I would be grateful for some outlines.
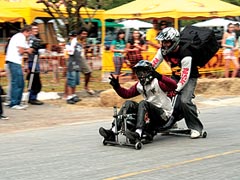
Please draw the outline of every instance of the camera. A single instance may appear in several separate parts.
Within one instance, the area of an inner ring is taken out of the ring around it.
[[[34,52],[39,52],[37,51],[43,47],[43,45],[41,39],[40,39],[36,37],[30,37],[29,41],[29,45],[31,49],[32,48],[36,51]]]
[[[31,43],[31,48],[32,48],[37,51],[41,48],[41,40],[36,38],[37,39],[33,39]]]

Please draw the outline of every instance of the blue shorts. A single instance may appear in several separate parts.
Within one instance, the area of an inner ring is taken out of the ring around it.
[[[80,84],[80,73],[75,71],[71,71],[73,72],[67,72],[67,86],[71,87],[75,87]]]

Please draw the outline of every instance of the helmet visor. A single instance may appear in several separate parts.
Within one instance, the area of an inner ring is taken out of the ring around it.
[[[136,70],[136,74],[138,78],[145,77],[148,75],[148,71],[146,69],[142,69],[140,70]]]

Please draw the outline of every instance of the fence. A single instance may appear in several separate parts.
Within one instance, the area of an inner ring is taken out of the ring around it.
[[[204,67],[200,68],[199,67],[199,72],[202,77],[215,77],[219,78],[222,77],[225,67],[225,61],[222,54],[223,50],[224,49],[220,49],[215,55]],[[102,78],[104,81],[108,78],[110,73],[115,71],[114,70],[114,66],[112,58],[113,57],[113,53],[109,51],[105,51],[103,54],[102,63]],[[168,63],[164,61],[156,70],[162,74],[169,75],[172,73],[172,70],[176,71],[178,69],[171,69]],[[142,52],[144,59],[148,60],[152,60],[155,54],[156,53],[148,52]],[[123,66],[122,71],[126,73],[130,73],[131,69],[128,68],[126,63],[124,63]],[[238,52],[236,51],[235,55],[236,57],[240,57]],[[233,68],[233,64],[230,65],[230,70],[234,69]]]
[[[53,72],[54,80],[57,81],[60,72],[64,76],[66,72],[66,61],[67,59],[64,53],[63,49],[65,48],[62,44],[60,52],[52,51],[46,51],[41,53],[40,58],[41,67],[41,71],[45,73],[50,71]],[[86,57],[88,60],[89,65],[93,68],[95,61],[100,60],[101,64],[98,64],[99,70],[101,67],[102,75],[102,81],[108,80],[109,74],[114,71],[114,66],[112,58],[114,54],[110,51],[105,51],[101,54],[101,47],[98,45],[90,45],[86,53]],[[222,54],[223,49],[220,49],[210,61],[203,67],[199,69],[199,71],[202,77],[222,77],[223,72],[225,67],[225,61]],[[162,74],[170,75],[172,71],[168,63],[164,61],[156,70]],[[155,53],[145,51],[141,53],[146,60],[151,60],[155,54]],[[4,69],[5,59],[5,55],[1,49],[0,57],[0,69]],[[131,73],[131,69],[124,62],[122,70],[125,73]],[[239,57],[239,52],[236,52],[236,57]],[[234,69],[232,63],[230,69]],[[24,62],[26,63],[27,57],[26,57]],[[4,46],[0,46],[2,50]]]

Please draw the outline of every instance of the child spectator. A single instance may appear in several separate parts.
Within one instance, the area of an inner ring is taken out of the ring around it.
[[[83,50],[81,45],[77,42],[72,42],[72,38],[73,40],[77,35],[78,34],[74,31],[73,31],[69,33],[69,42],[66,46],[66,50],[67,50],[69,56],[68,60],[67,69],[67,103],[70,104],[74,104],[79,101],[81,100],[75,93],[76,90],[76,86],[80,84],[80,61],[82,50]]]

